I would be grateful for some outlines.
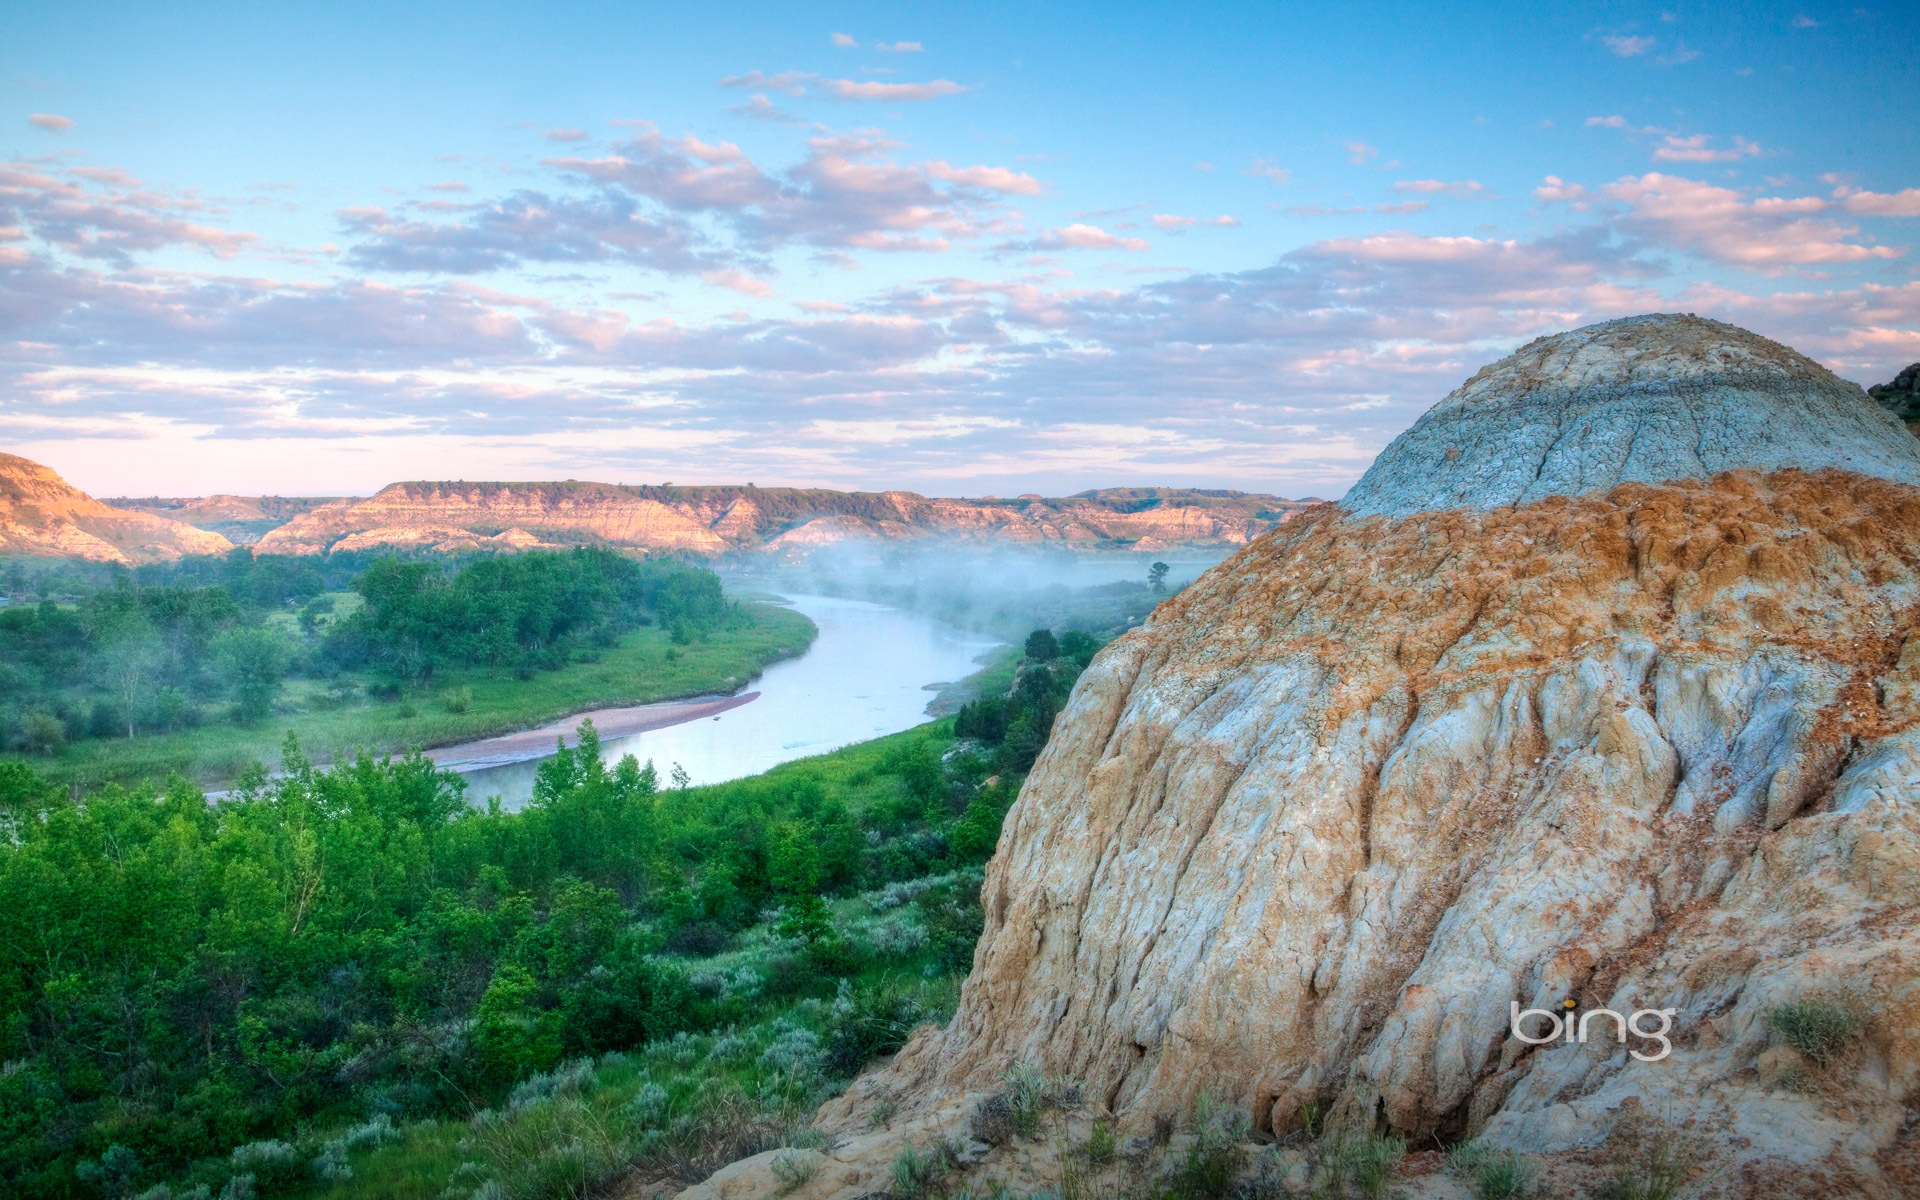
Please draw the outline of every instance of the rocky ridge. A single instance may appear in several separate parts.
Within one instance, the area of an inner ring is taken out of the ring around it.
[[[103,502],[116,508],[140,512],[192,525],[222,535],[237,545],[250,545],[269,532],[297,516],[341,498],[335,497],[246,496],[218,494],[204,497],[176,498],[151,497],[139,498],[124,497],[108,498]]]
[[[0,555],[71,558],[128,564],[168,560],[191,554],[222,554],[233,547],[222,535],[158,516],[111,507],[72,487],[50,468],[21,457],[0,453]]]
[[[849,542],[895,544],[924,539],[1149,551],[1179,546],[1239,546],[1308,505],[1271,496],[1178,489],[1120,489],[1057,499],[979,500],[927,498],[911,492],[856,493],[790,488],[634,486],[569,481],[560,483],[404,483],[391,485],[371,498],[333,502],[296,517],[259,539],[258,552],[307,554],[384,544],[463,550],[482,540],[502,537],[542,544],[588,540],[629,548],[715,554],[738,552],[800,553]]]
[[[1860,393],[1763,338],[1690,318],[1635,318],[1545,340],[1482,372],[1382,456],[1347,507],[1318,509],[1247,546],[1104,651],[1082,678],[1008,818],[982,893],[988,919],[956,1015],[822,1109],[818,1123],[841,1140],[796,1197],[853,1197],[883,1189],[889,1157],[907,1143],[968,1136],[968,1112],[1017,1064],[1081,1085],[1090,1106],[1137,1135],[1189,1113],[1203,1092],[1248,1114],[1267,1155],[1298,1164],[1305,1113],[1324,1112],[1331,1132],[1396,1134],[1426,1148],[1469,1140],[1543,1156],[1548,1195],[1595,1195],[1609,1139],[1650,1112],[1709,1150],[1696,1195],[1907,1197],[1920,1188],[1920,499],[1910,437]],[[1672,1009],[1671,1056],[1644,1062],[1602,1031],[1585,1044],[1528,1045],[1509,1032],[1510,1005],[1556,1010],[1570,999],[1579,1011]],[[1841,1005],[1861,1031],[1826,1065],[1779,1042],[1772,1014],[1806,1000]],[[1743,395],[1745,428],[1776,422],[1798,430],[1797,443],[1701,438],[1702,396],[1724,413]],[[765,1156],[730,1167],[688,1196],[744,1197],[777,1191]],[[977,1148],[966,1156],[1016,1178],[1033,1152]],[[1465,1195],[1438,1173],[1404,1180],[1405,1195]],[[1500,446],[1486,412],[1530,433]]]

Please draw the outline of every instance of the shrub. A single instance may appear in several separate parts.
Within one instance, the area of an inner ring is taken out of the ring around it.
[[[483,1162],[501,1195],[518,1200],[556,1200],[590,1195],[626,1167],[627,1154],[620,1122],[605,1116],[574,1095],[537,1100],[511,1112],[484,1111],[471,1120],[469,1136],[463,1145]]]
[[[976,1103],[969,1117],[969,1131],[973,1139],[995,1146],[1011,1141],[1017,1132],[1012,1106],[1006,1093],[1000,1092],[988,1096]]]
[[[656,1083],[650,1081],[643,1084],[628,1103],[626,1112],[636,1127],[646,1131],[666,1128],[670,1102],[669,1092]]]
[[[121,1197],[130,1193],[133,1182],[140,1172],[139,1158],[132,1149],[114,1142],[98,1159],[83,1161],[76,1167],[75,1174],[82,1181],[92,1184],[108,1197]]]
[[[508,1111],[518,1110],[538,1100],[575,1095],[590,1087],[595,1076],[592,1060],[580,1058],[559,1065],[550,1072],[535,1073],[512,1088],[507,1104]]]
[[[872,1058],[897,1050],[905,1044],[913,1029],[931,1016],[915,994],[889,980],[873,988],[856,989],[842,979],[830,1015],[830,1026],[825,1067],[836,1075],[851,1076]]]
[[[1858,1020],[1849,1009],[1839,1004],[1822,1000],[1803,1000],[1772,1008],[1768,1014],[1769,1025],[1785,1042],[1820,1066],[1827,1066],[1858,1033]]]
[[[1340,1147],[1346,1174],[1365,1195],[1375,1198],[1385,1196],[1393,1171],[1405,1154],[1405,1141],[1393,1136],[1371,1136],[1346,1142]]]
[[[307,1165],[295,1147],[285,1141],[263,1140],[245,1144],[232,1151],[229,1160],[237,1175],[249,1176],[260,1189],[271,1191],[292,1184],[302,1176]]]
[[[892,1195],[898,1200],[918,1200],[929,1195],[939,1180],[954,1166],[955,1156],[953,1148],[944,1142],[936,1142],[924,1149],[918,1148],[910,1143],[895,1156],[892,1166]]]
[[[1117,1152],[1117,1138],[1111,1125],[1107,1121],[1095,1120],[1090,1131],[1086,1151],[1089,1162],[1096,1166],[1101,1166],[1113,1161]]]
[[[446,689],[442,697],[445,710],[453,714],[464,714],[472,708],[473,694],[471,687],[463,685]]]
[[[1469,1143],[1455,1148],[1448,1156],[1448,1167],[1466,1180],[1479,1200],[1522,1200],[1532,1192],[1536,1179],[1532,1164],[1512,1150],[1498,1150],[1476,1143]]]
[[[1244,1161],[1244,1142],[1250,1129],[1246,1114],[1231,1110],[1223,1110],[1204,1094],[1196,1103],[1191,1138],[1167,1181],[1168,1195],[1179,1200],[1215,1200],[1230,1194]]]
[[[338,1139],[325,1143],[320,1154],[311,1160],[310,1166],[315,1178],[323,1184],[342,1182],[352,1178],[353,1172],[348,1159],[348,1149],[344,1140]]]
[[[810,1151],[790,1151],[781,1151],[773,1158],[770,1169],[775,1179],[781,1186],[781,1194],[784,1195],[806,1185],[818,1174],[822,1160],[821,1156]]]
[[[828,1057],[817,1034],[803,1027],[787,1027],[762,1053],[759,1060],[761,1067],[773,1073],[794,1076],[810,1076],[822,1074]]]
[[[376,1113],[369,1121],[348,1131],[342,1139],[348,1150],[372,1149],[399,1140],[399,1132],[394,1128],[390,1117],[385,1113]]]
[[[1599,1189],[1602,1200],[1671,1200],[1680,1195],[1702,1160],[1701,1146],[1668,1123],[1640,1114],[1628,1114],[1617,1121],[1609,1136],[1610,1173]]]

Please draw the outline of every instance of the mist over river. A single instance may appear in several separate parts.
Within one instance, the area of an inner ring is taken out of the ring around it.
[[[977,659],[1000,643],[911,612],[868,601],[793,593],[782,598],[815,623],[820,633],[804,655],[774,664],[747,687],[759,693],[754,700],[719,714],[604,742],[603,754],[610,765],[627,753],[654,764],[664,788],[676,764],[685,770],[695,785],[720,782],[760,773],[780,763],[900,731],[924,722],[936,685],[960,680],[978,669]],[[463,772],[473,802],[498,795],[507,808],[519,808],[529,799],[538,759]]]

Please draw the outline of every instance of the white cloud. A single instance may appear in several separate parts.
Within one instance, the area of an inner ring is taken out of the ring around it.
[[[1142,251],[1149,249],[1149,243],[1142,238],[1120,236],[1087,223],[1074,223],[1063,227],[1050,230],[1030,244],[1029,248],[1041,250],[1088,249]]]
[[[45,131],[57,134],[65,133],[74,126],[75,122],[71,119],[60,115],[44,113],[33,113],[28,118],[29,124]]]
[[[1655,46],[1657,40],[1651,36],[1609,35],[1602,39],[1605,45],[1616,55],[1622,57],[1632,57],[1645,54]]]
[[[727,268],[701,272],[702,280],[713,285],[756,297],[771,298],[774,294],[774,288],[765,281],[751,276],[737,269]]]
[[[1685,136],[1667,134],[1653,153],[1654,160],[1664,162],[1725,162],[1760,156],[1763,152],[1762,147],[1747,138],[1735,136],[1731,147],[1714,147],[1708,135],[1700,134]]]
[[[1392,185],[1392,191],[1416,194],[1442,194],[1460,197],[1479,197],[1488,195],[1488,191],[1482,183],[1473,180],[1445,181],[1433,179],[1398,181]]]
[[[719,87],[759,88],[799,96],[807,95],[809,87],[819,88],[830,97],[843,100],[922,101],[960,94],[972,88],[944,78],[922,82],[893,83],[832,78],[809,72],[786,71],[771,75],[757,70],[719,80]]]

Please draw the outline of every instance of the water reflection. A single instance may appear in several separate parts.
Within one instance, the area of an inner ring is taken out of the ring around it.
[[[976,660],[998,643],[915,614],[871,602],[814,595],[790,595],[788,600],[819,627],[819,636],[804,656],[774,665],[748,687],[761,692],[757,700],[714,717],[607,741],[603,752],[610,763],[627,754],[653,761],[664,786],[676,764],[697,784],[719,782],[759,773],[781,763],[905,729],[925,721],[932,685],[960,679],[977,669]],[[472,800],[498,795],[509,808],[526,803],[537,762],[524,762],[465,773]]]

